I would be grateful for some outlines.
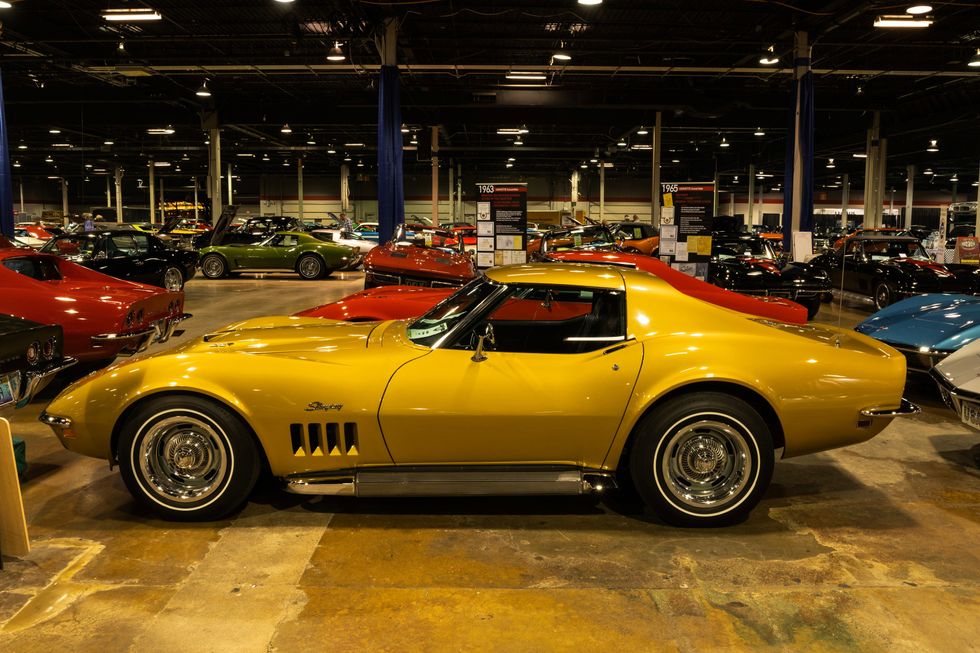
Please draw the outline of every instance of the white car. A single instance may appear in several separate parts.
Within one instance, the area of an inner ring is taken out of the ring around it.
[[[360,266],[363,257],[367,252],[376,247],[378,243],[367,239],[354,233],[342,231],[341,229],[317,229],[310,232],[313,236],[321,240],[351,247],[357,249],[361,255],[352,266],[344,269],[355,269]]]
[[[40,249],[47,241],[39,239],[30,234],[27,230],[15,228],[13,240],[15,244],[36,249]]]
[[[980,340],[976,340],[949,355],[932,368],[930,374],[937,383],[944,402],[956,412],[965,424],[980,431]]]

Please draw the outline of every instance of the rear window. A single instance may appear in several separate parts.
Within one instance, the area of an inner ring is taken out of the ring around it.
[[[17,258],[8,258],[3,260],[3,266],[19,274],[41,281],[61,280],[61,276],[56,263],[52,259],[45,257],[19,257]]]

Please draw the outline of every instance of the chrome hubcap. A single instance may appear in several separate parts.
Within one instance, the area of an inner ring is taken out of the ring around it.
[[[312,257],[308,257],[301,262],[300,269],[302,274],[307,277],[318,276],[320,269],[320,265],[318,260]]]
[[[211,257],[206,260],[204,264],[204,271],[209,276],[220,276],[223,270],[223,264],[221,260],[215,257]]]
[[[139,450],[139,463],[143,476],[154,491],[170,500],[183,503],[198,501],[206,498],[217,491],[225,477],[228,463],[228,454],[223,440],[210,424],[190,416],[175,416],[156,422],[142,441]]]
[[[174,291],[179,291],[182,286],[182,276],[179,270],[175,268],[170,268],[165,272],[164,279],[164,285],[167,290]]]
[[[705,508],[719,505],[738,495],[748,482],[751,470],[751,459],[746,439],[731,425],[715,420],[700,420],[684,426],[671,436],[666,447],[661,470],[667,489],[675,498],[692,507]]]

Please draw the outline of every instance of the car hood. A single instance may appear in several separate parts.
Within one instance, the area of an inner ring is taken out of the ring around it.
[[[190,343],[183,349],[183,353],[245,353],[259,355],[279,355],[325,361],[337,359],[347,354],[361,353],[368,347],[370,335],[379,327],[379,323],[359,323],[337,322],[320,319],[291,316],[276,316],[252,319],[232,324]]]
[[[476,276],[476,269],[472,258],[467,254],[413,245],[397,244],[390,244],[373,248],[364,259],[364,269],[400,273],[407,273],[422,276],[459,282],[468,281]]]
[[[931,272],[941,278],[953,278],[955,275],[947,269],[945,265],[936,262],[917,259],[899,258],[893,258],[886,263],[902,267],[911,272]]]
[[[980,395],[980,376],[978,372],[980,368],[980,341],[975,341],[940,361],[934,368],[936,372],[940,374],[950,383],[959,389]]]
[[[926,294],[901,301],[878,312],[857,326],[857,331],[889,343],[914,347],[925,347],[938,350],[955,350],[980,337],[980,298],[974,296],[957,294]]]

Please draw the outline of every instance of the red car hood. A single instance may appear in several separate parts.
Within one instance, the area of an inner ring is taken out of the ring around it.
[[[456,292],[456,288],[440,288],[436,289],[414,286],[383,286],[362,291],[355,293],[336,302],[311,308],[295,314],[301,317],[313,317],[349,321],[365,321],[414,318],[422,314],[445,298]]]
[[[954,276],[946,267],[945,265],[932,261],[928,261],[919,259],[901,258],[894,258],[889,261],[898,264],[912,265],[921,268],[930,270],[941,276]]]
[[[373,249],[366,255],[363,264],[365,271],[377,271],[449,281],[461,284],[476,277],[476,270],[472,257],[465,253],[451,252],[409,244],[397,244],[389,243]]]

